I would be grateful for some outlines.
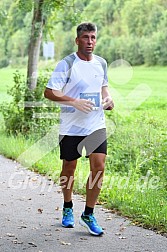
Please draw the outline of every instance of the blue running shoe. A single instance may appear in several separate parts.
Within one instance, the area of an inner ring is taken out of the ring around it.
[[[97,223],[96,219],[93,214],[85,215],[84,216],[84,212],[81,216],[81,217],[79,221],[79,222],[82,226],[87,228],[90,234],[94,235],[99,236],[103,234],[103,230],[102,229]]]
[[[62,222],[62,226],[68,228],[73,228],[75,226],[74,222],[73,209],[69,208],[63,208],[63,215]]]

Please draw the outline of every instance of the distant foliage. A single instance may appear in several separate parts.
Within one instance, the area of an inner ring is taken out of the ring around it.
[[[96,53],[103,57],[107,60],[108,64],[110,64],[114,61],[118,59],[122,58],[129,62],[132,65],[140,65],[144,63],[144,58],[142,44],[143,40],[137,38],[132,36],[128,38],[124,36],[123,36],[116,38],[110,39],[110,35],[106,35],[102,37],[98,41],[95,52]]]
[[[149,66],[154,65],[167,65],[167,6],[166,1],[158,0],[148,0],[150,1],[136,0],[131,1],[129,0],[86,0],[82,1],[80,0],[58,1],[46,0],[43,11],[45,22],[43,33],[43,41],[55,41],[55,57],[56,61],[75,50],[75,29],[77,24],[84,21],[91,21],[97,24],[98,30],[98,42],[95,52],[106,59],[110,63],[116,59],[123,58],[133,65],[138,65],[145,64]],[[28,53],[28,47],[32,22],[32,11],[34,1],[30,0],[26,1],[21,0],[17,1],[10,0],[0,1],[0,16],[1,26],[0,33],[1,37],[0,60],[0,68],[5,67],[9,64],[14,64],[19,61],[25,66],[24,62]],[[40,56],[42,57],[42,47]],[[21,61],[20,58],[25,58]]]

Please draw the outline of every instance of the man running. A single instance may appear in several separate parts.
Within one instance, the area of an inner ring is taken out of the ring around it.
[[[44,94],[46,98],[61,104],[60,123],[60,159],[62,159],[62,169],[60,179],[64,200],[63,211],[62,226],[67,227],[74,227],[73,204],[72,196],[74,180],[74,175],[77,164],[77,160],[82,156],[82,152],[83,146],[86,150],[86,157],[89,158],[90,168],[90,173],[87,181],[86,190],[86,201],[85,208],[80,219],[80,224],[88,229],[91,234],[98,236],[103,235],[103,230],[98,224],[94,215],[94,208],[101,188],[104,171],[106,154],[107,154],[106,128],[105,121],[104,110],[108,108],[112,109],[114,105],[108,89],[107,68],[107,64],[105,60],[93,53],[96,43],[97,27],[92,23],[81,23],[77,28],[77,36],[75,40],[77,47],[77,51],[67,56],[58,63],[48,83]],[[89,181],[95,181],[92,187]]]

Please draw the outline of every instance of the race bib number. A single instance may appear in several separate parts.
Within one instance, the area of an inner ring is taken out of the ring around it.
[[[100,106],[100,93],[98,92],[94,92],[96,93],[80,93],[80,99],[85,99],[90,101],[94,103],[95,105],[93,106],[93,110],[98,110]]]

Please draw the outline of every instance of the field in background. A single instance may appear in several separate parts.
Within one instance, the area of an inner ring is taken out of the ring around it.
[[[111,79],[111,83],[113,87],[117,89],[120,93],[126,96],[130,91],[134,89],[136,85],[145,84],[149,85],[152,90],[152,94],[150,98],[155,104],[162,103],[163,101],[166,102],[167,96],[167,67],[146,67],[141,66],[137,67],[133,67],[133,75],[129,82],[127,83],[122,85],[120,84],[116,84],[112,82],[112,75],[111,71],[108,78]],[[26,75],[26,69],[25,69],[24,69],[2,68],[4,69],[0,69],[0,101],[3,101],[8,100],[9,96],[7,95],[7,91],[13,84],[13,73],[17,70],[22,74]],[[53,63],[51,64],[52,68],[53,68]],[[41,65],[41,68],[45,67]],[[154,109],[156,108],[155,106]]]
[[[167,178],[167,160],[166,156],[167,150],[167,138],[166,134],[167,116],[167,67],[148,67],[141,66],[133,68],[133,77],[125,84],[120,85],[112,83],[112,87],[116,90],[118,94],[124,98],[139,85],[145,84],[150,88],[151,92],[150,96],[141,105],[135,109],[133,113],[125,114],[121,114],[121,110],[110,112],[106,110],[106,115],[109,120],[115,124],[115,130],[108,140],[108,153],[106,167],[106,172],[103,189],[99,199],[102,202],[106,202],[107,206],[120,211],[124,214],[133,218],[137,224],[142,223],[148,227],[162,231],[167,231],[167,190],[166,186]],[[0,146],[0,153],[16,160],[20,154],[34,144],[33,138],[25,139],[22,135],[16,138],[12,136],[7,137],[3,129],[2,117],[1,119]],[[43,174],[47,174],[57,181],[61,167],[61,163],[59,159],[59,150],[57,148],[34,164],[33,169]],[[13,83],[12,79],[13,69],[0,69],[0,103],[10,99],[6,92],[7,87],[12,87]],[[88,161],[83,158],[79,160],[76,178],[75,188],[76,192],[85,193],[85,186],[88,170]],[[112,76],[110,72],[109,76],[112,81]],[[22,73],[27,72],[22,68]],[[38,152],[33,154],[38,155]],[[117,100],[115,102],[117,106]]]

